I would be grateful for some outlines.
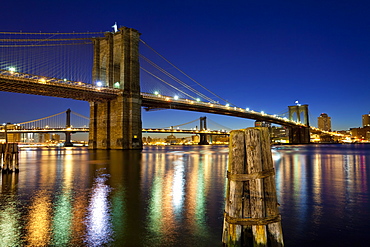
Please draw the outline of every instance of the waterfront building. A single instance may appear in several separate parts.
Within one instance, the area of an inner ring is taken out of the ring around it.
[[[60,135],[58,134],[52,134],[52,141],[57,142],[57,143],[60,142]]]
[[[329,115],[325,113],[322,113],[318,118],[318,128],[326,131],[331,131],[331,117],[327,116]]]
[[[166,143],[172,144],[176,144],[177,143],[177,139],[173,134],[172,132],[165,140]]]
[[[362,127],[365,127],[370,126],[370,111],[369,114],[362,115]]]
[[[191,138],[192,138],[192,142],[197,144],[198,142],[199,144],[200,139],[199,135],[192,135]]]
[[[352,137],[357,139],[361,141],[362,140],[370,140],[370,126],[365,126],[367,127],[359,128],[352,128],[350,129],[351,135]]]

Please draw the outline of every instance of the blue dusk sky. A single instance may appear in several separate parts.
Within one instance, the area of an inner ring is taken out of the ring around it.
[[[311,126],[317,126],[317,117],[322,113],[327,113],[332,119],[332,129],[341,130],[361,126],[361,116],[370,112],[369,94],[370,90],[370,1],[319,0],[241,1],[204,1],[200,0],[176,1],[139,0],[135,1],[87,1],[83,0],[75,1],[26,1],[2,1],[0,19],[1,31],[46,32],[59,32],[112,31],[111,27],[114,23],[139,30],[143,40],[178,67],[210,90],[238,106],[272,114],[286,112],[288,105],[294,105],[295,101],[309,105]],[[87,102],[56,98],[0,92],[0,122],[21,122],[48,116],[70,108],[74,111],[89,116],[89,106]],[[206,116],[222,125],[235,129],[253,126],[254,121],[210,114],[171,110],[143,112],[143,127],[164,127],[184,123],[202,116]]]

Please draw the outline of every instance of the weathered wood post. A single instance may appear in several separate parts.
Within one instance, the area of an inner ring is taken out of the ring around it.
[[[18,151],[19,153],[18,144],[16,143],[6,143],[4,144],[0,144],[0,151],[1,167],[0,167],[3,172],[18,172],[19,170],[19,158]]]
[[[250,128],[243,130],[236,130],[231,132],[229,144],[229,159],[227,176],[228,180],[225,206],[223,235],[222,239],[224,246],[284,246],[281,224],[281,219],[278,208],[273,164],[270,146],[270,141],[268,128],[263,127],[261,128]]]

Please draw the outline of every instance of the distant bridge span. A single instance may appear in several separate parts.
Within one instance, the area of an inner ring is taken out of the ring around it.
[[[85,101],[102,102],[108,101],[117,97],[123,94],[123,90],[105,87],[99,87],[84,83],[40,76],[8,71],[4,70],[0,70],[0,91],[57,97],[68,98]],[[158,108],[182,110],[201,112],[232,116],[242,118],[251,119],[273,123],[285,126],[304,126],[303,124],[292,121],[288,119],[259,112],[251,111],[242,108],[226,106],[224,105],[186,99],[174,99],[173,97],[157,95],[146,93],[141,93],[142,99],[142,106],[148,108]]]

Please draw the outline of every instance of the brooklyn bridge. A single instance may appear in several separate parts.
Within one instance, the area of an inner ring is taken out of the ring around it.
[[[298,144],[310,142],[310,130],[308,114],[308,105],[296,105],[288,107],[289,116],[272,115],[236,106],[221,97],[191,78],[156,51],[140,38],[140,34],[136,29],[122,27],[113,32],[95,33],[48,33],[0,32],[0,51],[2,59],[0,63],[0,91],[66,98],[90,102],[89,143],[89,149],[142,149],[142,125],[141,110],[142,106],[149,111],[159,109],[173,109],[225,115],[254,120],[261,122],[278,124],[289,128],[289,142]],[[160,59],[192,81],[192,86],[186,83],[158,64],[155,59]],[[141,52],[142,48],[150,51],[156,58],[152,58]],[[77,55],[83,51],[85,55]]]

